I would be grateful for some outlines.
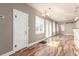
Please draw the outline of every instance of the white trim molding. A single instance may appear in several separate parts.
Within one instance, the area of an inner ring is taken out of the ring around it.
[[[14,53],[16,52],[12,51],[9,51],[11,52],[8,52],[4,54],[0,55],[3,56],[9,56]]]
[[[28,48],[29,47],[31,46],[44,40],[48,38],[43,38],[45,39],[42,39],[38,41],[28,44]]]
[[[66,35],[75,35],[73,34],[63,34]]]
[[[31,46],[44,40],[48,38],[43,38],[45,39],[42,39],[38,41],[32,43],[27,46],[27,48]],[[11,51],[9,52],[8,52],[4,54],[0,55],[3,56],[8,56],[14,53],[15,53],[15,51]]]

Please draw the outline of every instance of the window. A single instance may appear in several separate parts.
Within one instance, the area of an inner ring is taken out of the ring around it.
[[[61,30],[64,31],[64,25],[59,25],[61,26]]]
[[[56,31],[55,26],[55,22],[53,22],[53,33],[55,34]]]
[[[36,15],[35,26],[35,30],[36,28],[35,32],[36,34],[40,34],[44,33],[44,19],[37,16]]]
[[[47,20],[46,21],[46,37],[48,37],[52,36],[52,25],[51,21]]]
[[[57,23],[57,34],[59,31],[59,25]]]
[[[49,36],[52,36],[52,24],[50,20],[49,25]]]

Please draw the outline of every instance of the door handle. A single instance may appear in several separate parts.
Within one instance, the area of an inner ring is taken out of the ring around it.
[[[17,47],[17,45],[14,46]]]

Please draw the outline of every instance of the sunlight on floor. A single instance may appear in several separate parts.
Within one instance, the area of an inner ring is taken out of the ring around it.
[[[47,46],[54,47],[58,47],[58,46],[60,42],[58,41],[51,41],[53,42],[49,42],[48,41]]]
[[[47,46],[52,47],[58,47],[60,42],[60,38],[58,37],[52,39],[50,38],[48,41]]]

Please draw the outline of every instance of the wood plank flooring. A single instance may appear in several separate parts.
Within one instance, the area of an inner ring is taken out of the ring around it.
[[[74,41],[74,37],[72,36],[61,35],[59,36],[55,36],[48,39],[47,38],[47,43],[45,44],[39,43],[32,46],[28,48],[25,48],[11,55],[12,56],[78,56],[79,54],[79,49],[75,46]]]

